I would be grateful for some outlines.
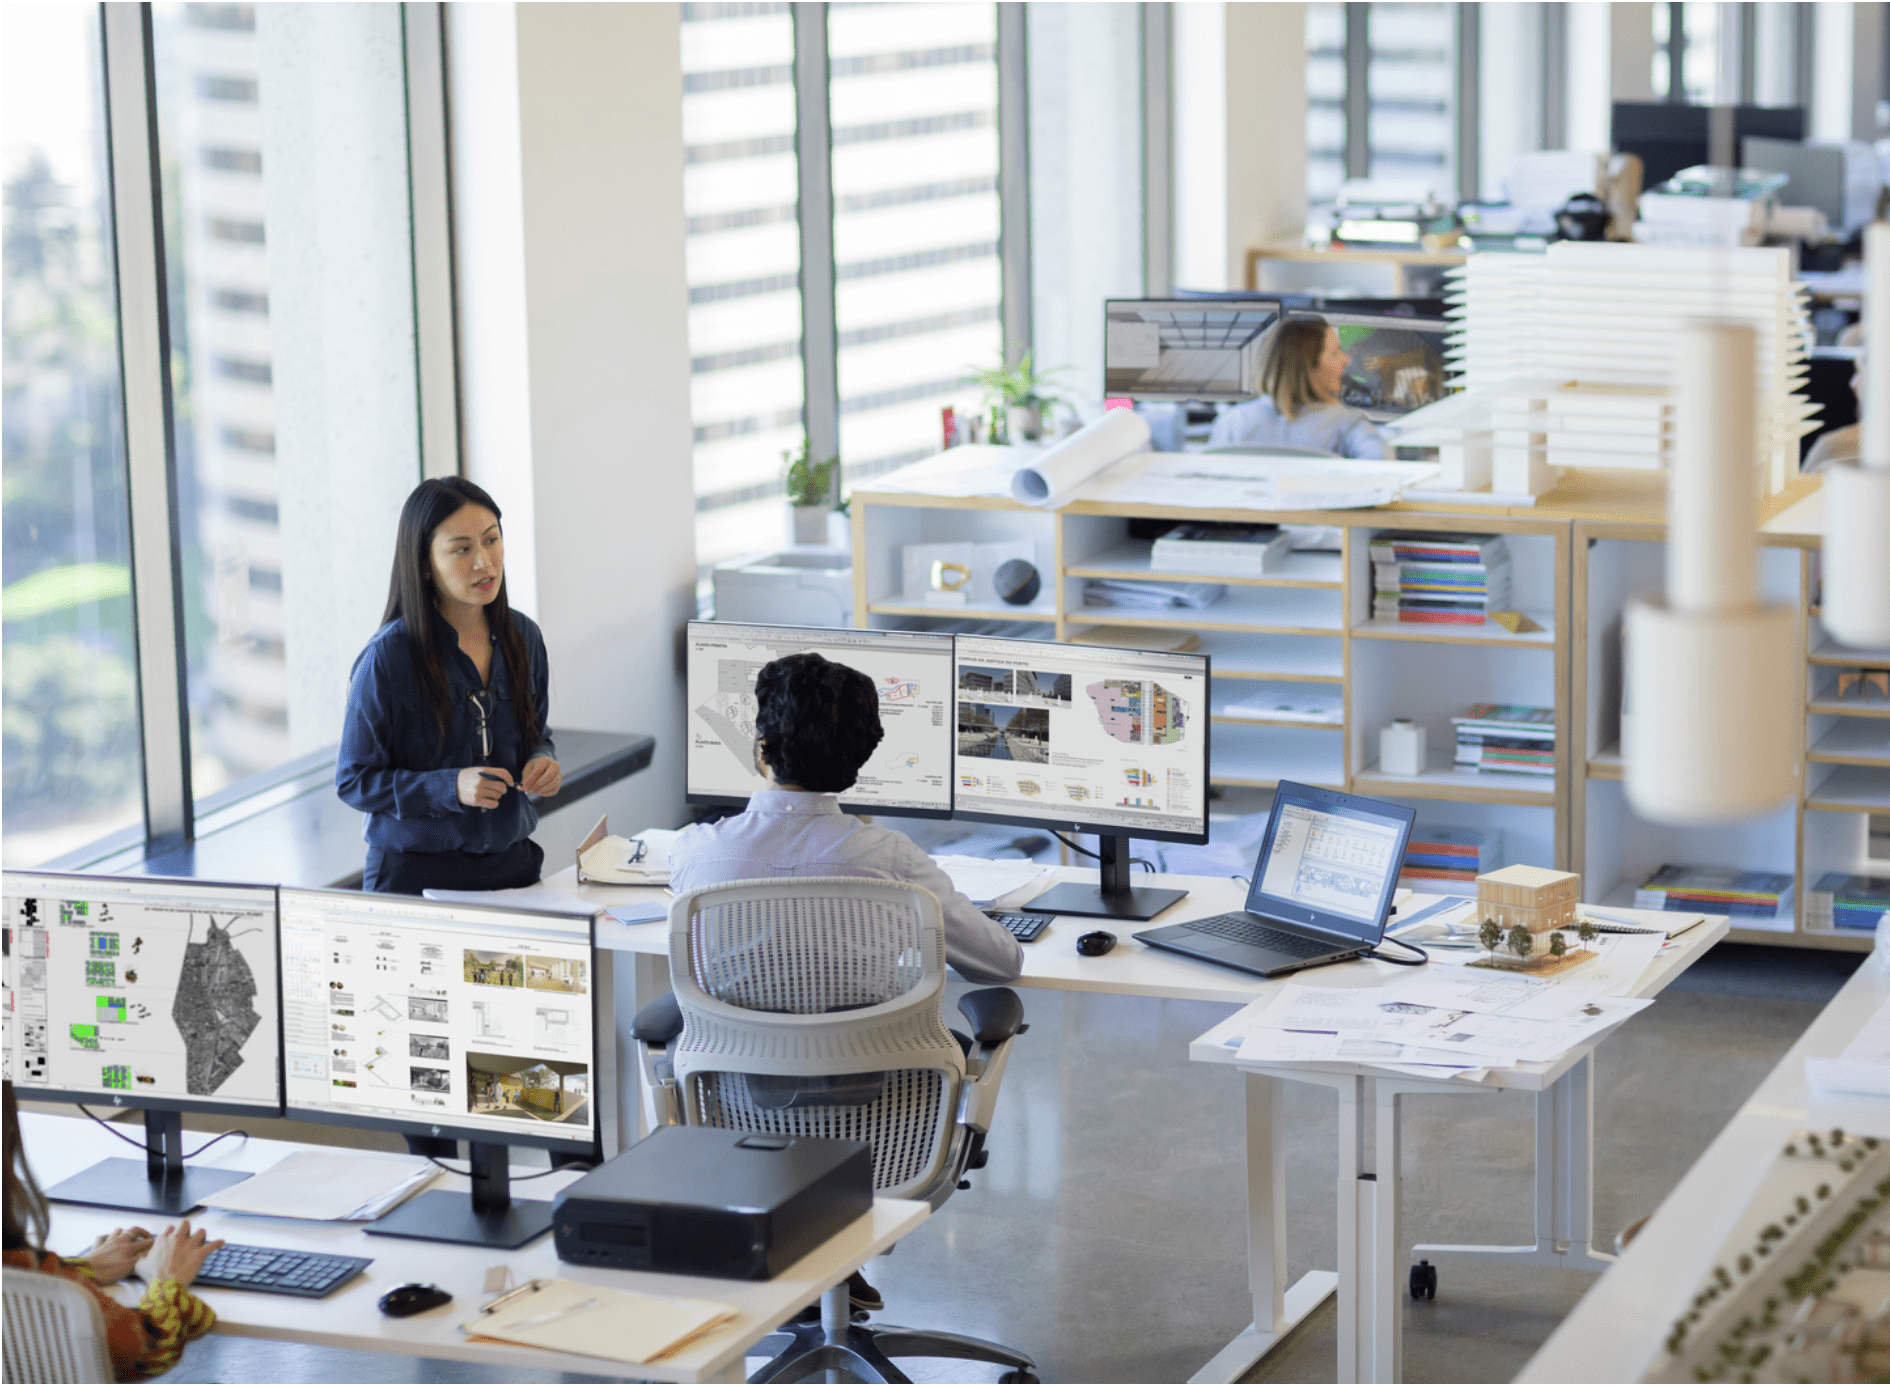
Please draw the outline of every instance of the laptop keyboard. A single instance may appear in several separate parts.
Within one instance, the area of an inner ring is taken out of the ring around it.
[[[1257,922],[1248,915],[1233,913],[1185,922],[1185,927],[1219,937],[1275,951],[1297,959],[1316,957],[1341,951],[1335,944],[1272,928]]]
[[[209,1254],[194,1282],[204,1287],[239,1289],[308,1297],[321,1297],[371,1263],[370,1259],[246,1245],[227,1245]]]

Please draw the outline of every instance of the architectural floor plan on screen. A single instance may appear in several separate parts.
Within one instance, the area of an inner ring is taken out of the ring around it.
[[[1280,820],[1260,887],[1265,894],[1361,919],[1375,915],[1397,841],[1397,826],[1388,820],[1358,818],[1287,804],[1280,810]]]
[[[8,1057],[13,1077],[24,1086],[199,1098],[238,1102],[273,1102],[276,1011],[274,920],[270,909],[203,908],[184,898],[169,902],[21,897],[5,900]]]

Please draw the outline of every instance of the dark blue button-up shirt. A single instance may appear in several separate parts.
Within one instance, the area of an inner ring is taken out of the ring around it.
[[[459,771],[472,766],[503,767],[517,779],[528,759],[556,755],[548,727],[548,658],[538,626],[515,611],[510,615],[523,639],[531,667],[539,743],[523,747],[514,710],[511,675],[495,638],[489,685],[482,689],[476,665],[459,647],[455,632],[442,620],[440,646],[452,711],[444,740],[427,699],[422,674],[402,620],[388,623],[376,633],[353,667],[336,772],[336,789],[343,802],[366,813],[365,841],[389,852],[501,852],[529,836],[539,820],[536,808],[524,792],[510,789],[490,811],[461,804],[456,787]],[[487,693],[484,729],[474,694]]]

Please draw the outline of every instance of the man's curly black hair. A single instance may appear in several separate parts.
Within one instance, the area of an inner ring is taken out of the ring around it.
[[[854,786],[859,771],[883,739],[876,688],[869,676],[810,651],[774,659],[760,670],[756,680],[756,733],[764,760],[780,784],[820,793],[839,793]]]

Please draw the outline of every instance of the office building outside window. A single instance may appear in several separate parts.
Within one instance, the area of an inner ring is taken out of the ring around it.
[[[399,506],[420,477],[401,19],[397,6],[293,4],[158,4],[153,10],[159,145],[162,169],[193,784],[198,800],[337,742],[350,664],[380,621]]]
[[[690,3],[682,6],[684,172],[698,558],[704,570],[725,559],[784,543],[786,521],[781,486],[782,452],[798,447],[802,432],[803,389],[793,19],[787,3]]]
[[[978,401],[963,380],[972,370],[999,365],[1002,356],[996,7],[989,3],[833,5],[828,11],[841,454],[845,483],[852,486],[940,449],[940,407]]]
[[[4,621],[4,865],[36,865],[142,820],[126,481],[104,147],[99,18],[93,5],[31,5],[11,9],[0,73],[4,120],[4,371],[4,585],[0,598]]]
[[[1429,192],[1447,201],[1455,195],[1455,83],[1456,7],[1450,3],[1355,4],[1313,3],[1306,6],[1307,90],[1307,189],[1309,205],[1332,205],[1347,177],[1370,179],[1383,194],[1417,197]],[[1364,140],[1352,142],[1348,125],[1350,73],[1363,69],[1366,85]],[[1348,168],[1348,144],[1363,162]]]
[[[1346,175],[1346,28],[1344,4],[1317,2],[1306,4],[1307,90],[1307,196],[1310,205],[1334,203]]]

